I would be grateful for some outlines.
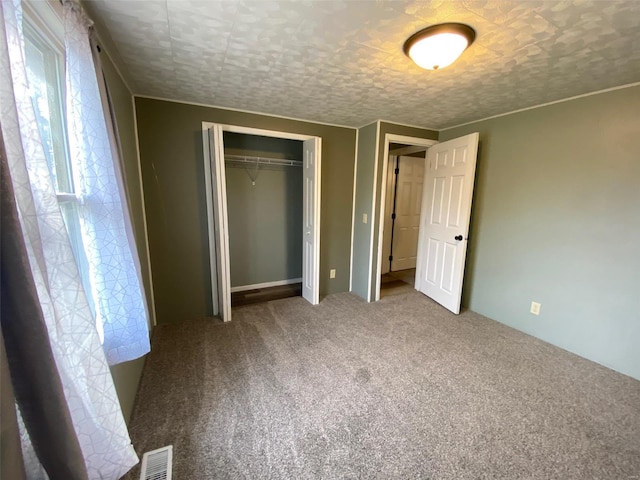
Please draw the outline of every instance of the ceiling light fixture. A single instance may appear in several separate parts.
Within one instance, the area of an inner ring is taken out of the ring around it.
[[[444,23],[428,27],[414,34],[406,40],[403,47],[404,53],[412,59],[421,68],[432,70],[443,68],[453,63],[475,39],[475,31],[467,25],[459,23]]]

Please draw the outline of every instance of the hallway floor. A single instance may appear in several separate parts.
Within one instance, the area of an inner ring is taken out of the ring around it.
[[[381,279],[380,296],[382,298],[388,296],[402,294],[414,290],[416,268],[411,269],[401,270],[393,272],[389,272],[382,275]]]

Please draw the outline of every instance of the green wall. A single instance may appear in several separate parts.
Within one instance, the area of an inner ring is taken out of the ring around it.
[[[231,283],[231,287],[302,278],[302,223],[303,179],[301,166],[279,166],[236,164],[227,161],[226,167]],[[304,142],[300,141],[224,132],[225,154],[241,155],[302,161]]]
[[[358,129],[358,140],[354,210],[353,233],[352,285],[351,290],[361,297],[367,299],[370,262],[371,220],[374,174],[374,166],[376,155],[376,144],[378,136],[378,122]],[[363,224],[363,214],[367,215],[367,223]]]
[[[463,302],[470,309],[640,380],[640,191],[640,87],[635,86],[530,110],[443,131],[439,136],[442,141],[476,131],[480,132],[480,145]],[[529,314],[530,301],[542,303],[540,316]]]
[[[174,322],[210,315],[212,311],[203,162],[202,121],[318,136],[322,137],[321,193],[320,296],[349,290],[351,212],[356,129],[352,129],[242,112],[143,98],[135,98],[140,150],[157,318],[159,323]],[[332,267],[338,271],[335,279],[329,279],[329,271]]]
[[[294,140],[256,135],[238,133],[226,131],[223,134],[225,154],[255,156],[263,156],[268,158],[298,160],[302,161],[303,155],[303,142],[299,140]]]
[[[142,195],[140,188],[140,182],[135,134],[133,99],[131,93],[106,54],[102,53],[101,58],[103,70],[114,110],[123,158],[122,170],[129,201],[129,208],[141,266],[142,279],[146,292],[148,304],[151,308],[151,288],[149,280],[148,253],[144,233],[144,215]],[[112,366],[111,372],[124,416],[128,422],[132,411],[135,398],[144,363],[144,358]]]

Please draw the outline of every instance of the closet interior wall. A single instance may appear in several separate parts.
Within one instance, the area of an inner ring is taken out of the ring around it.
[[[263,163],[240,163],[230,160],[235,156],[258,157],[265,159],[274,159],[302,161],[304,144],[300,141],[228,132],[224,132],[225,171],[227,190],[231,284],[232,290],[245,290],[266,284],[293,283],[302,278],[302,209],[303,185],[301,165],[270,165]]]

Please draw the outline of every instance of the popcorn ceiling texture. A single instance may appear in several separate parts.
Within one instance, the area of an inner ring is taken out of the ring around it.
[[[240,109],[349,126],[361,126],[380,119],[437,129],[560,99],[640,81],[640,3],[636,0],[535,0],[331,1],[189,1],[169,0],[125,1],[92,0],[89,5],[117,49],[113,54],[135,94]],[[467,23],[477,31],[476,41],[453,66],[436,72],[424,71],[413,64],[401,51],[407,36],[431,24],[449,21]]]

